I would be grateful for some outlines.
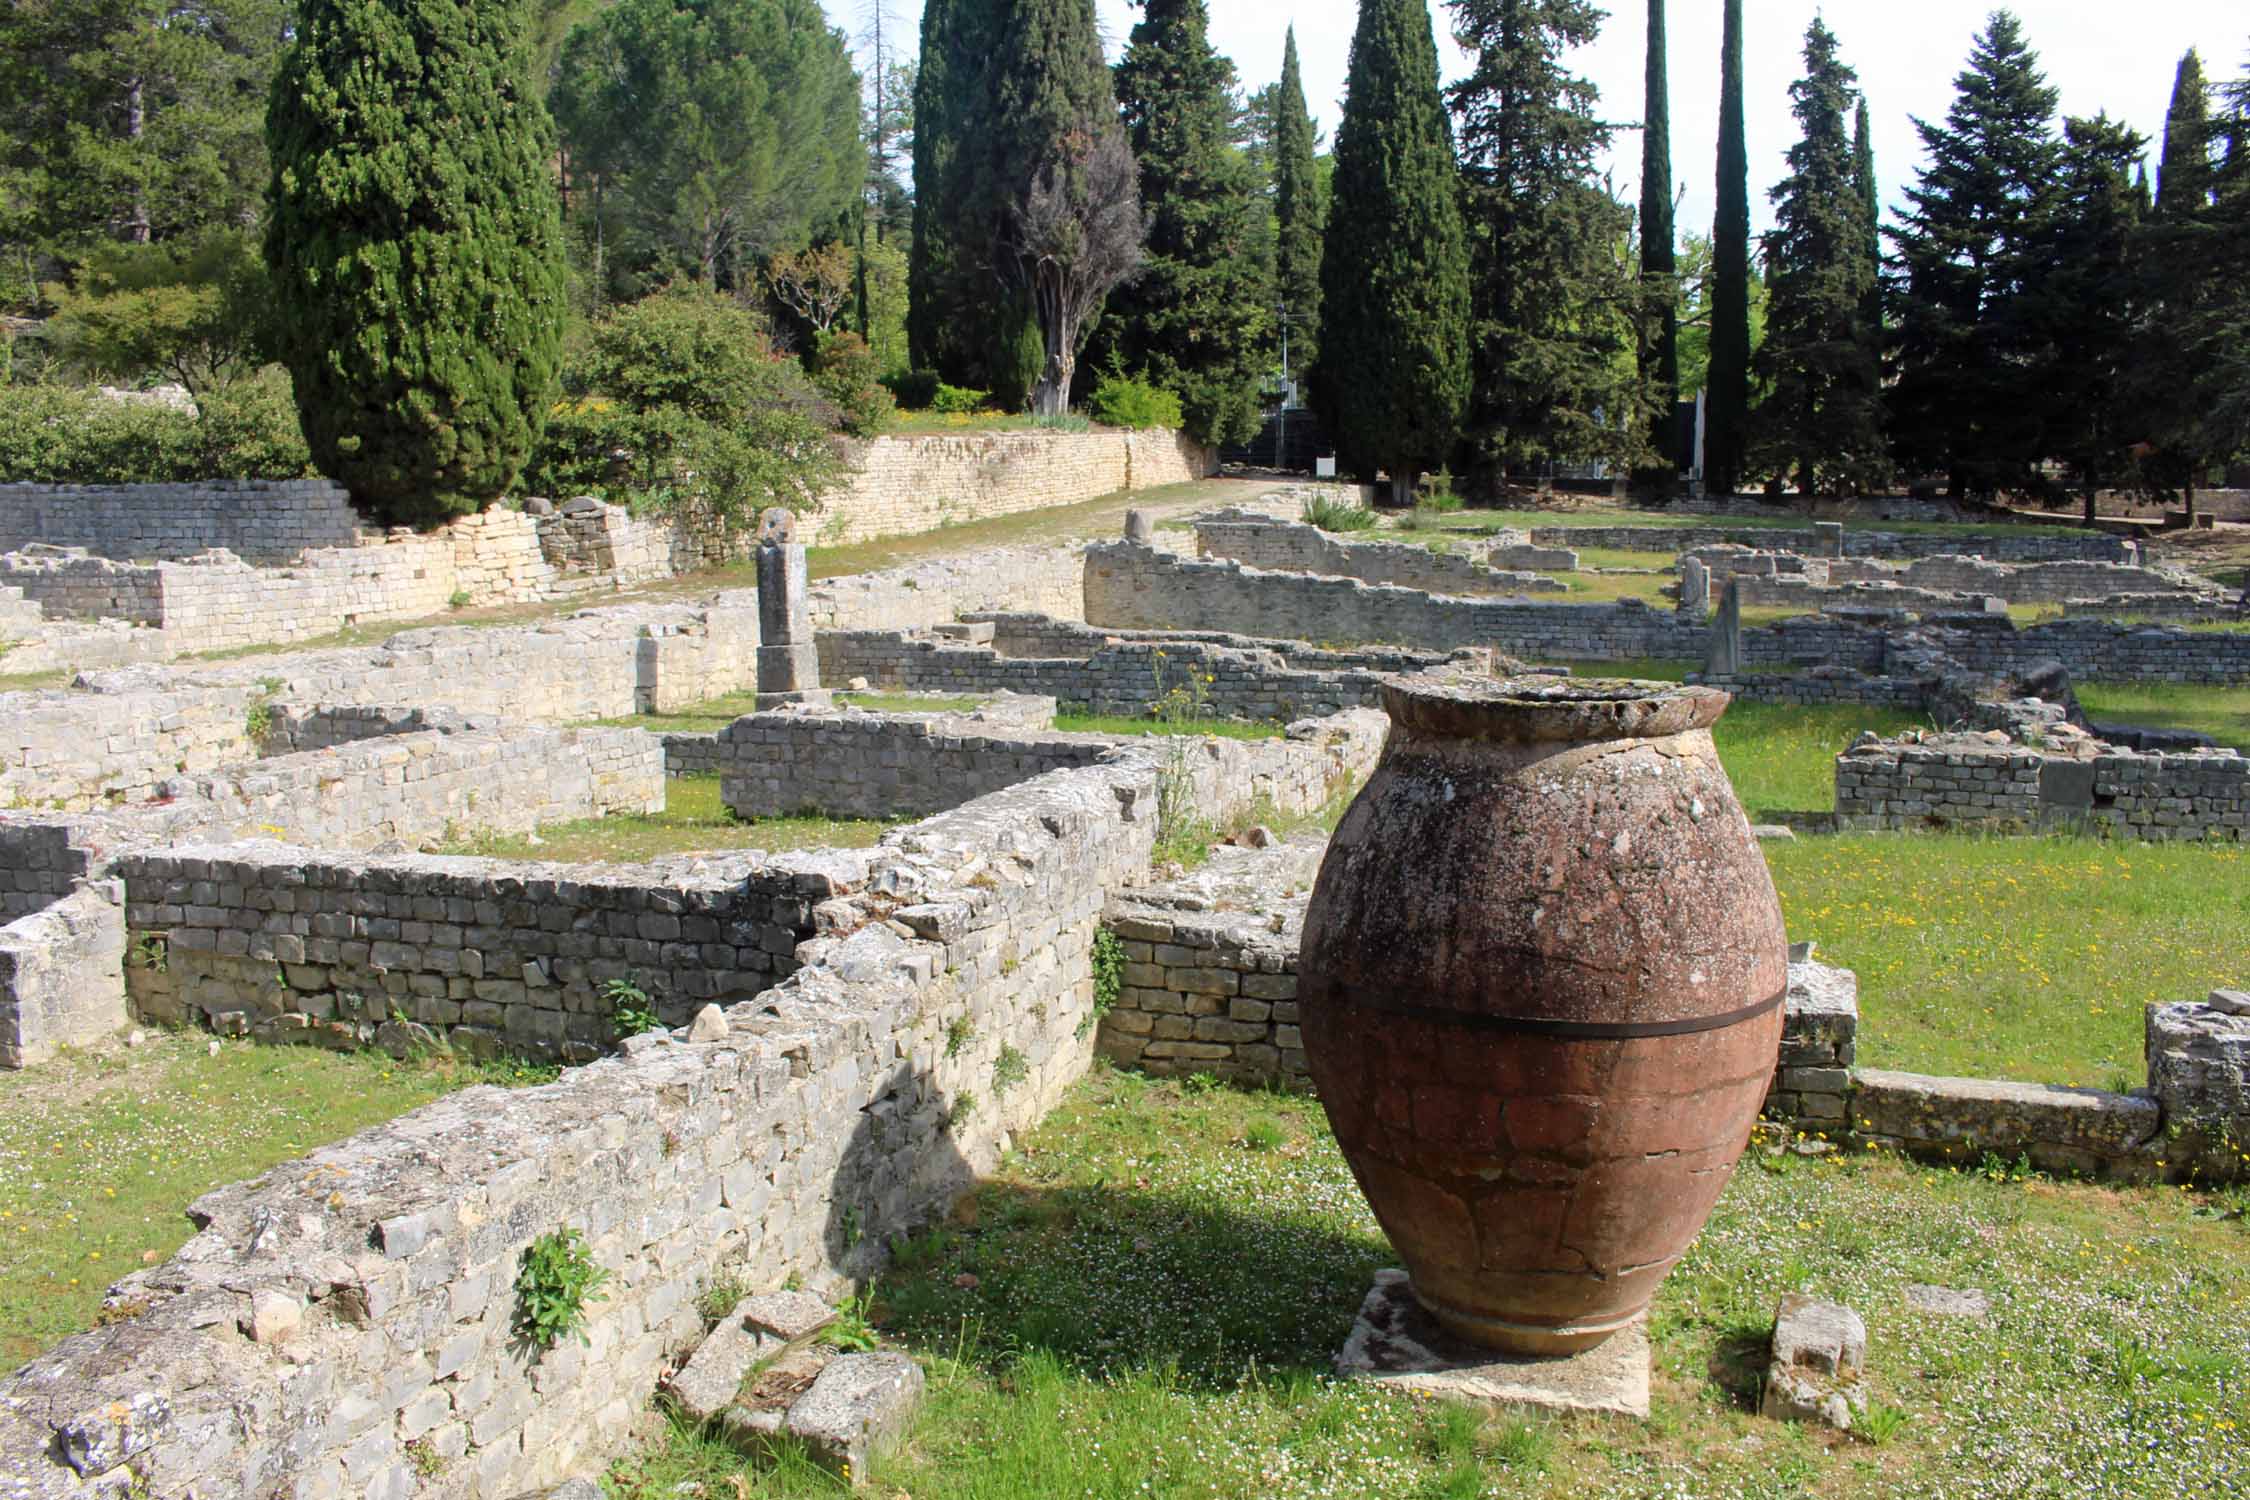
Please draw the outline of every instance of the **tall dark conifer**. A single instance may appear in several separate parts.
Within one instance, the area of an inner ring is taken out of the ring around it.
[[[1321,364],[1316,380],[1316,402],[1344,467],[1368,480],[1387,472],[1395,501],[1407,500],[1419,475],[1443,464],[1454,445],[1469,385],[1467,265],[1451,134],[1439,90],[1438,62],[1426,0],[1361,0],[1336,148],[1333,194],[1323,256]]]
[[[475,510],[508,492],[543,431],[560,364],[566,274],[549,113],[531,77],[521,7],[508,0],[300,0],[296,39],[276,75],[265,128],[273,169],[266,243],[286,363],[314,462],[351,489],[356,502],[391,523],[425,524]]]
[[[1788,153],[1790,175],[1773,190],[1778,223],[1765,242],[1770,295],[1765,340],[1755,364],[1767,392],[1753,420],[1753,446],[1771,472],[1794,478],[1801,494],[1864,491],[1882,482],[1888,470],[1881,431],[1881,351],[1865,317],[1875,268],[1867,256],[1867,213],[1845,118],[1854,101],[1856,74],[1838,57],[1834,35],[1816,18],[1806,35],[1804,76],[1790,90],[1801,137]]]
[[[1271,294],[1266,265],[1257,254],[1255,217],[1263,212],[1253,166],[1231,141],[1234,66],[1211,48],[1204,0],[1147,0],[1116,74],[1118,97],[1136,160],[1148,237],[1139,273],[1111,299],[1104,341],[1122,365],[1180,396],[1189,434],[1214,446],[1247,440],[1261,425],[1259,394]]]
[[[1278,315],[1285,320],[1291,372],[1312,369],[1317,361],[1321,305],[1321,258],[1327,216],[1325,196],[1316,163],[1319,137],[1305,100],[1293,26],[1286,33],[1284,59],[1270,127],[1276,229],[1275,287]]]
[[[2208,252],[2219,176],[2213,152],[2217,133],[2210,109],[2210,92],[2197,51],[2191,49],[2180,59],[2168,110],[2153,211],[2139,238],[2145,322],[2131,384],[2142,431],[2136,437],[2152,447],[2141,477],[2162,488],[2181,491],[2190,516],[2195,511],[2197,486],[2217,438],[2211,422],[2216,395],[2213,365],[2190,354],[2210,309],[2223,293],[2221,268]]]
[[[1706,489],[1714,494],[1732,494],[1742,480],[1749,408],[1750,320],[1750,227],[1743,71],[1743,0],[1724,0],[1719,130],[1713,251],[1709,382],[1706,406],[1704,466]]]
[[[1471,72],[1449,90],[1462,150],[1463,199],[1469,227],[1474,384],[1466,425],[1468,472],[1478,490],[1493,494],[1511,471],[1595,458],[1628,469],[1648,456],[1647,402],[1635,359],[1644,299],[1639,271],[1620,250],[1631,230],[1631,213],[1601,183],[1598,160],[1613,134],[1597,113],[1597,88],[1565,67],[1566,53],[1595,39],[1604,15],[1590,0],[1453,0],[1454,39],[1475,58]]]
[[[2133,172],[2147,144],[2144,137],[2106,116],[2066,121],[2055,208],[2038,246],[2042,272],[2028,293],[2045,312],[2045,366],[2030,379],[2050,420],[2042,451],[2067,463],[2081,488],[2088,524],[2094,521],[2097,490],[2120,483],[2130,472],[2129,448],[2138,438],[2136,414],[2127,398],[2145,287],[2137,254],[2144,206]]]
[[[1880,333],[1882,316],[1881,261],[1881,208],[1872,137],[1869,105],[1863,94],[1858,101],[1853,132],[1853,160],[1855,188],[1862,202],[1866,228],[1865,253],[1870,269],[1870,281],[1865,312],[1869,327]]]
[[[1666,469],[1677,468],[1675,410],[1679,395],[1678,328],[1674,279],[1677,271],[1670,144],[1667,44],[1665,0],[1648,0],[1644,88],[1644,122],[1639,225],[1642,275],[1652,324],[1642,354],[1643,379],[1651,386],[1649,398],[1654,409],[1653,450]],[[1670,473],[1662,474],[1663,487],[1669,488]]]
[[[1916,121],[1929,163],[1906,195],[1908,206],[1891,237],[1896,250],[1892,339],[1896,380],[1891,390],[1892,431],[1900,461],[1913,470],[1945,473],[1953,495],[2043,488],[2037,465],[2049,417],[2024,375],[2042,359],[2043,317],[2030,292],[2043,271],[2036,246],[2053,206],[2058,148],[2051,127],[2056,102],[2013,14],[1995,11],[1956,82],[1956,96],[1943,123]]]

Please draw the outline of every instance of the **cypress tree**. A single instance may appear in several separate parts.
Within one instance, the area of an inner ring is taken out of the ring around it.
[[[1800,494],[1869,489],[1886,477],[1880,411],[1880,355],[1874,332],[1864,320],[1874,268],[1866,257],[1866,206],[1845,121],[1857,75],[1839,59],[1834,36],[1817,17],[1806,34],[1805,76],[1790,89],[1802,138],[1788,153],[1790,175],[1773,190],[1778,226],[1765,240],[1769,294],[1766,338],[1755,362],[1768,392],[1753,417],[1754,443],[1763,461],[1777,474],[1794,475]]]
[[[1104,338],[1120,363],[1179,396],[1188,432],[1199,441],[1219,446],[1249,439],[1260,427],[1261,356],[1270,325],[1268,268],[1257,253],[1257,218],[1264,213],[1253,166],[1231,142],[1233,66],[1211,48],[1204,0],[1148,0],[1116,73],[1117,93],[1135,158],[1147,237],[1140,272],[1112,298]]]
[[[541,432],[559,367],[565,279],[551,121],[530,74],[520,6],[509,0],[301,0],[296,39],[275,79],[266,130],[273,167],[266,253],[274,278],[284,363],[291,369],[302,426],[316,463],[383,521],[420,524],[471,511],[505,493],[523,469]]]
[[[1275,226],[1275,294],[1286,328],[1292,370],[1310,369],[1316,364],[1321,310],[1321,259],[1327,206],[1316,166],[1318,135],[1305,101],[1293,25],[1286,34],[1284,59],[1271,123]]]
[[[1742,0],[1724,0],[1719,131],[1712,275],[1710,362],[1705,428],[1705,480],[1708,493],[1733,494],[1742,479],[1749,408],[1750,320],[1750,227],[1744,97]]]
[[[2147,319],[2133,373],[2134,403],[2141,417],[2139,438],[2154,448],[2143,469],[2144,478],[2163,488],[2181,490],[2190,516],[2194,515],[2197,484],[2215,440],[2210,421],[2216,397],[2213,364],[2190,356],[2199,325],[2222,290],[2205,232],[2212,220],[2218,176],[2212,152],[2216,132],[2210,113],[2210,93],[2197,51],[2190,49],[2179,62],[2167,115],[2153,214],[2142,230],[2143,290]]]
[[[1595,39],[1604,16],[1590,0],[1454,0],[1454,37],[1475,55],[1472,71],[1449,91],[1461,137],[1464,212],[1468,219],[1474,383],[1466,420],[1467,470],[1480,492],[1497,492],[1511,468],[1595,458],[1629,468],[1648,454],[1645,395],[1635,359],[1644,291],[1637,270],[1618,253],[1632,229],[1631,213],[1600,182],[1599,163],[1613,132],[1597,115],[1597,88],[1563,66],[1564,54]]]
[[[973,246],[1036,314],[1039,366],[1031,397],[1040,415],[1059,415],[1067,404],[1079,350],[1104,298],[1137,261],[1143,231],[1134,162],[1120,121],[1110,68],[1104,58],[1092,0],[1012,0],[1002,6],[983,96],[961,141],[972,194],[968,207]]]
[[[1899,269],[1891,333],[1897,379],[1891,391],[1891,424],[1900,459],[1915,469],[1946,472],[1951,494],[2041,489],[2039,446],[2050,419],[2023,375],[2042,358],[2040,315],[2027,291],[2042,275],[2035,246],[2053,202],[2057,148],[2050,128],[2057,95],[2046,83],[2013,14],[1995,11],[1956,82],[1956,96],[1943,123],[1915,122],[1929,160],[1893,235]]]
[[[1645,97],[1640,207],[1641,271],[1655,326],[1642,357],[1643,378],[1652,386],[1649,398],[1654,407],[1654,451],[1667,469],[1677,468],[1676,407],[1679,396],[1679,373],[1675,235],[1670,147],[1665,0],[1649,0],[1645,65]],[[1669,489],[1671,473],[1662,474],[1663,487]]]
[[[1344,467],[1368,480],[1387,470],[1396,502],[1407,501],[1420,474],[1444,463],[1455,441],[1469,385],[1467,264],[1451,135],[1440,94],[1437,54],[1425,0],[1361,0],[1347,77],[1347,95],[1335,150],[1334,177],[1322,269],[1321,367],[1316,383],[1318,406]]]
[[[1881,284],[1882,260],[1880,235],[1881,209],[1872,138],[1869,106],[1863,94],[1859,99],[1854,123],[1853,146],[1854,184],[1862,203],[1866,228],[1865,253],[1871,271],[1865,316],[1869,327],[1879,334],[1882,326]]]

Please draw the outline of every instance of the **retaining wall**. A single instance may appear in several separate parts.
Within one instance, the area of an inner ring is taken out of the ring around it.
[[[309,548],[358,545],[363,524],[343,488],[323,479],[282,481],[216,481],[192,484],[100,485],[0,484],[0,553],[35,543],[80,547],[119,559],[187,557],[217,547],[269,563],[290,560]]]

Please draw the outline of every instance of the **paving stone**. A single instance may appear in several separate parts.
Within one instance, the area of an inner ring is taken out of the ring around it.
[[[921,1367],[907,1355],[890,1352],[869,1352],[840,1355],[823,1370],[808,1391],[788,1408],[785,1431],[805,1443],[814,1461],[856,1484],[868,1474],[870,1460],[894,1447],[903,1438],[922,1399],[925,1381]]]
[[[1335,1365],[1339,1376],[1368,1380],[1404,1391],[1495,1407],[1605,1412],[1644,1417],[1648,1414],[1651,1355],[1645,1317],[1634,1322],[1589,1351],[1562,1358],[1518,1358],[1458,1339],[1431,1318],[1414,1297],[1404,1270],[1380,1270]]]

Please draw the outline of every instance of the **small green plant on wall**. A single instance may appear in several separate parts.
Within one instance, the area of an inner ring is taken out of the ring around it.
[[[584,1328],[588,1304],[597,1299],[612,1273],[596,1264],[589,1248],[576,1228],[562,1228],[537,1238],[525,1250],[516,1286],[518,1300],[514,1324],[515,1334],[541,1351],[552,1349],[563,1337],[574,1335],[587,1342]]]
[[[659,1029],[661,1025],[654,1003],[644,989],[625,979],[613,979],[604,986],[603,995],[610,1005],[614,1034],[621,1040]]]

